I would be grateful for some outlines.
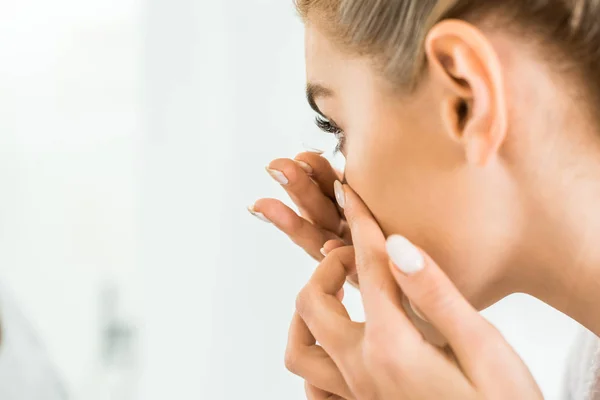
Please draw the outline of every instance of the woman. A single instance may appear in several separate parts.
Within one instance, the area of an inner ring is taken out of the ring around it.
[[[463,0],[298,0],[297,5],[306,27],[306,60],[309,102],[316,112],[319,127],[338,136],[340,150],[346,158],[345,184],[335,184],[341,214],[333,204],[335,173],[318,154],[301,154],[295,161],[282,159],[270,163],[269,173],[287,189],[304,219],[276,200],[259,200],[250,211],[273,223],[318,260],[327,255],[299,297],[288,344],[288,368],[305,379],[308,398],[378,399],[397,398],[537,398],[542,397],[530,374],[499,334],[475,313],[514,292],[529,293],[572,317],[591,331],[577,362],[588,362],[572,372],[568,396],[579,399],[600,398],[600,380],[595,369],[600,329],[600,244],[600,112],[600,2],[596,0],[475,1]],[[358,278],[367,320],[363,325],[351,322],[339,300],[344,276]],[[402,297],[449,342],[443,351],[423,340],[403,313]]]

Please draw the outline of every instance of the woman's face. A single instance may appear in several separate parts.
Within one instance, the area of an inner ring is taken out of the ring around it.
[[[445,270],[463,292],[477,306],[483,307],[498,299],[490,298],[501,294],[490,293],[490,286],[497,284],[499,271],[509,261],[507,247],[515,239],[510,237],[514,211],[509,209],[511,202],[507,197],[507,182],[500,169],[492,165],[485,168],[474,167],[467,162],[463,146],[447,132],[443,116],[443,89],[427,76],[416,92],[406,95],[392,92],[367,59],[346,54],[337,50],[331,42],[315,28],[306,25],[306,59],[308,87],[318,111],[330,122],[341,129],[344,137],[341,151],[346,159],[345,177],[348,183],[362,198],[377,219],[386,235],[397,233],[405,236],[428,252]]]

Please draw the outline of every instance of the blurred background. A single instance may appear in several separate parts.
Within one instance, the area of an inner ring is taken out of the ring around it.
[[[284,370],[282,358],[295,297],[316,264],[269,225],[259,223],[245,209],[259,197],[285,197],[263,168],[273,158],[295,156],[306,145],[330,150],[334,145],[312,125],[312,114],[304,100],[303,30],[290,1],[260,0],[199,1],[195,0],[0,0],[0,282],[12,294],[39,334],[72,399],[304,399],[302,383]],[[527,296],[514,296],[484,312],[523,357],[549,399],[558,399],[566,358],[577,324]],[[348,298],[353,313],[361,313],[356,293]]]

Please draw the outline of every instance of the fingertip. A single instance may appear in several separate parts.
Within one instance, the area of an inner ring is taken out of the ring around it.
[[[345,210],[347,205],[347,198],[346,189],[342,183],[338,180],[337,179],[334,183],[334,191],[337,203],[338,203],[339,207]]]
[[[358,203],[357,201],[357,195],[351,187],[347,183],[343,183],[339,182],[339,187],[344,197],[345,205],[344,210],[350,214],[354,212]]]
[[[325,253],[324,256],[326,256],[332,251],[337,248],[344,247],[345,243],[339,240],[335,239],[326,242],[321,250]]]
[[[399,271],[408,276],[413,275],[421,271],[425,268],[425,258],[420,249],[419,249],[406,238],[400,235],[390,235],[386,241],[386,249],[392,265]]]
[[[248,208],[251,213],[250,208],[256,213],[261,214],[267,220],[272,223],[281,230],[287,231],[295,229],[295,228],[298,223],[297,219],[299,218],[296,213],[279,200],[275,199],[260,199],[252,206]],[[257,218],[262,219],[259,215]]]
[[[266,223],[271,223],[273,222],[262,213],[256,210],[254,206],[252,205],[247,207],[248,212],[258,219]]]
[[[339,205],[342,209],[343,214],[350,226],[352,232],[352,226],[356,230],[356,225],[359,220],[358,218],[361,214],[362,209],[360,208],[361,202],[358,196],[348,184],[343,184],[339,183],[339,185],[335,185],[336,189],[335,190],[336,198],[339,204],[340,198],[343,199],[343,205]]]
[[[272,203],[279,201],[275,199],[261,198],[254,202],[251,206],[252,209],[259,212],[263,212],[268,209],[271,208]]]
[[[267,172],[278,182],[283,184],[283,182],[277,179],[277,173],[274,177],[273,171],[279,172],[285,176],[285,185],[297,183],[299,178],[299,174],[304,172],[300,172],[300,167],[294,160],[288,159],[278,159],[271,162],[267,167]]]
[[[320,155],[315,153],[304,152],[299,154],[293,159],[296,161],[307,164],[311,167],[312,173],[315,176],[321,176],[326,177],[333,176],[334,170],[332,166],[328,160]]]

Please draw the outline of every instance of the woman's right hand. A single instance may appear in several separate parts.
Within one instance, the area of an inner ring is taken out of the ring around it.
[[[317,261],[321,261],[324,257],[322,250],[326,254],[335,248],[352,244],[351,236],[346,219],[338,207],[335,199],[334,184],[336,180],[342,180],[341,174],[333,168],[329,162],[318,153],[310,152],[305,152],[298,155],[294,160],[288,159],[278,159],[271,162],[267,168],[267,172],[286,190],[291,199],[299,209],[300,215],[277,199],[260,199],[248,210],[260,218],[261,214]]]

